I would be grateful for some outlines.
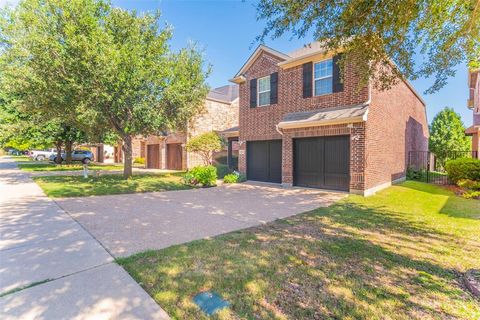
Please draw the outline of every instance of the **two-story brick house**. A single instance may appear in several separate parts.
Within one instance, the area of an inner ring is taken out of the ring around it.
[[[368,86],[361,88],[351,66],[346,66],[343,78],[337,63],[339,57],[324,51],[317,42],[287,55],[265,46],[259,46],[231,81],[240,85],[239,118],[239,170],[247,175],[248,180],[281,183],[285,186],[298,186],[341,190],[368,195],[406,177],[408,152],[412,150],[427,150],[428,128],[424,101],[407,81],[401,81],[389,90],[380,91]]]
[[[470,70],[468,78],[469,94],[469,98],[467,102],[467,106],[472,110],[473,114],[473,125],[465,130],[465,134],[472,136],[472,151],[476,152],[478,158],[480,158],[480,81],[479,70]]]

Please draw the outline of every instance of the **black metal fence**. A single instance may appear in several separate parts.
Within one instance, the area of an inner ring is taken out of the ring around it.
[[[448,151],[435,154],[428,151],[410,151],[408,157],[408,166],[407,177],[408,179],[417,180],[430,183],[439,184],[450,184],[445,168],[446,161],[461,158],[478,158],[478,151]]]

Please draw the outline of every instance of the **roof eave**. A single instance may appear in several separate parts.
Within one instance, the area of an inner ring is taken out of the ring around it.
[[[264,45],[259,45],[257,48],[247,60],[241,68],[236,74],[232,80],[234,80],[240,76],[244,75],[243,74],[251,65],[257,58],[261,53],[263,51],[275,56],[281,59],[286,60],[290,58],[289,56],[281,52]],[[237,83],[239,82],[232,81],[232,82]]]
[[[309,60],[316,60],[321,58],[317,57],[323,55],[325,59],[333,56],[344,51],[344,50],[345,49],[341,48],[339,50],[335,51],[330,51],[323,49],[319,49],[304,55],[298,56],[297,57],[288,59],[284,61],[278,63],[277,65],[283,69],[285,69],[290,68],[303,63],[304,61]]]
[[[238,76],[237,76],[231,79],[228,80],[233,83],[240,84],[246,82],[246,78],[242,75]]]

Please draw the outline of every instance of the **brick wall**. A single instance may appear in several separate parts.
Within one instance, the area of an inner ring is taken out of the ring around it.
[[[276,65],[282,60],[267,53],[263,52],[252,65],[245,74],[247,81],[240,85],[240,115],[239,119],[241,140],[257,140],[280,139],[281,137],[274,127],[282,120],[284,114],[294,112],[313,110],[330,107],[360,104],[364,102],[368,99],[368,88],[358,90],[358,82],[351,68],[347,68],[347,72],[345,76],[344,91],[327,95],[308,98],[303,98],[302,91],[303,86],[302,77],[302,66],[299,66],[283,70]],[[279,72],[278,103],[276,104],[262,107],[250,108],[249,103],[250,90],[248,82],[252,79],[266,76],[275,72]]]
[[[302,66],[295,67],[283,70],[276,65],[282,60],[264,51],[252,65],[245,74],[246,82],[240,84],[239,123],[240,127],[239,168],[240,172],[246,172],[246,141],[282,139],[280,133],[276,131],[276,126],[283,118],[286,113],[314,110],[338,106],[361,104],[368,100],[368,88],[359,89],[358,82],[352,68],[347,67],[344,79],[344,91],[327,95],[303,98]],[[351,189],[363,189],[364,178],[363,171],[364,149],[364,124],[355,124],[354,129],[349,129],[345,125],[341,126],[320,127],[296,130],[289,130],[285,132],[282,148],[283,158],[282,162],[283,174],[283,183],[289,184],[293,181],[292,153],[292,138],[299,136],[314,136],[331,135],[339,132],[357,137],[359,140],[351,144]],[[273,105],[250,108],[249,103],[250,92],[249,83],[251,79],[263,77],[278,71],[279,78],[278,85],[278,103]]]
[[[401,81],[396,85],[387,91],[372,90],[372,100],[370,105],[366,129],[366,189],[404,177],[408,164],[408,152],[413,150],[420,151],[428,151],[428,127],[425,107],[419,99],[412,91],[405,82]]]
[[[284,131],[282,149],[282,182],[290,185],[293,180],[293,161],[292,138],[307,137],[330,135],[350,135],[350,170],[351,178],[350,187],[352,191],[368,189],[405,176],[409,150],[428,150],[428,129],[425,108],[420,100],[404,82],[400,82],[390,90],[382,92],[372,90],[372,102],[370,106],[367,123],[356,123],[351,129],[346,125],[327,126],[288,130]],[[263,52],[244,75],[247,80],[240,85],[240,112],[239,116],[240,134],[239,171],[246,172],[246,141],[261,140],[282,139],[282,135],[276,131],[275,125],[279,123],[286,113],[321,109],[331,107],[361,104],[369,99],[368,87],[360,89],[353,68],[347,66],[344,81],[344,88],[342,92],[304,99],[302,94],[303,78],[302,65],[284,70],[276,66],[281,59],[270,54]],[[278,104],[250,109],[249,98],[250,94],[249,83],[251,79],[263,77],[275,72],[279,73]]]
[[[146,138],[138,138],[133,140],[134,148],[134,157],[140,156],[142,146],[141,141],[144,141],[143,147],[145,156],[147,155],[147,146],[151,144],[160,144],[159,150],[160,168],[164,170],[167,166],[166,145],[172,143],[186,144],[189,138],[208,132],[215,131],[221,131],[238,125],[238,98],[230,104],[212,100],[205,100],[205,107],[202,113],[195,117],[191,122],[188,129],[187,134],[180,132],[172,133],[165,137],[153,136],[153,135]],[[197,165],[203,165],[203,162],[197,154],[191,153],[187,153],[183,147],[182,157],[183,169],[191,168]]]
[[[229,103],[206,99],[205,102],[205,106],[204,111],[192,120],[188,133],[188,138],[194,137],[212,131],[222,131],[238,125],[239,109],[239,99],[234,100],[231,104]],[[198,165],[204,165],[203,161],[199,155],[194,153],[187,153],[187,157],[188,167],[191,168]]]

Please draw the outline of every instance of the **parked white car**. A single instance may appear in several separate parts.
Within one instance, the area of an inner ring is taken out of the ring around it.
[[[56,153],[56,149],[52,148],[53,149],[41,150],[31,150],[29,153],[30,158],[37,161],[41,161],[49,159],[51,155],[55,155]]]

